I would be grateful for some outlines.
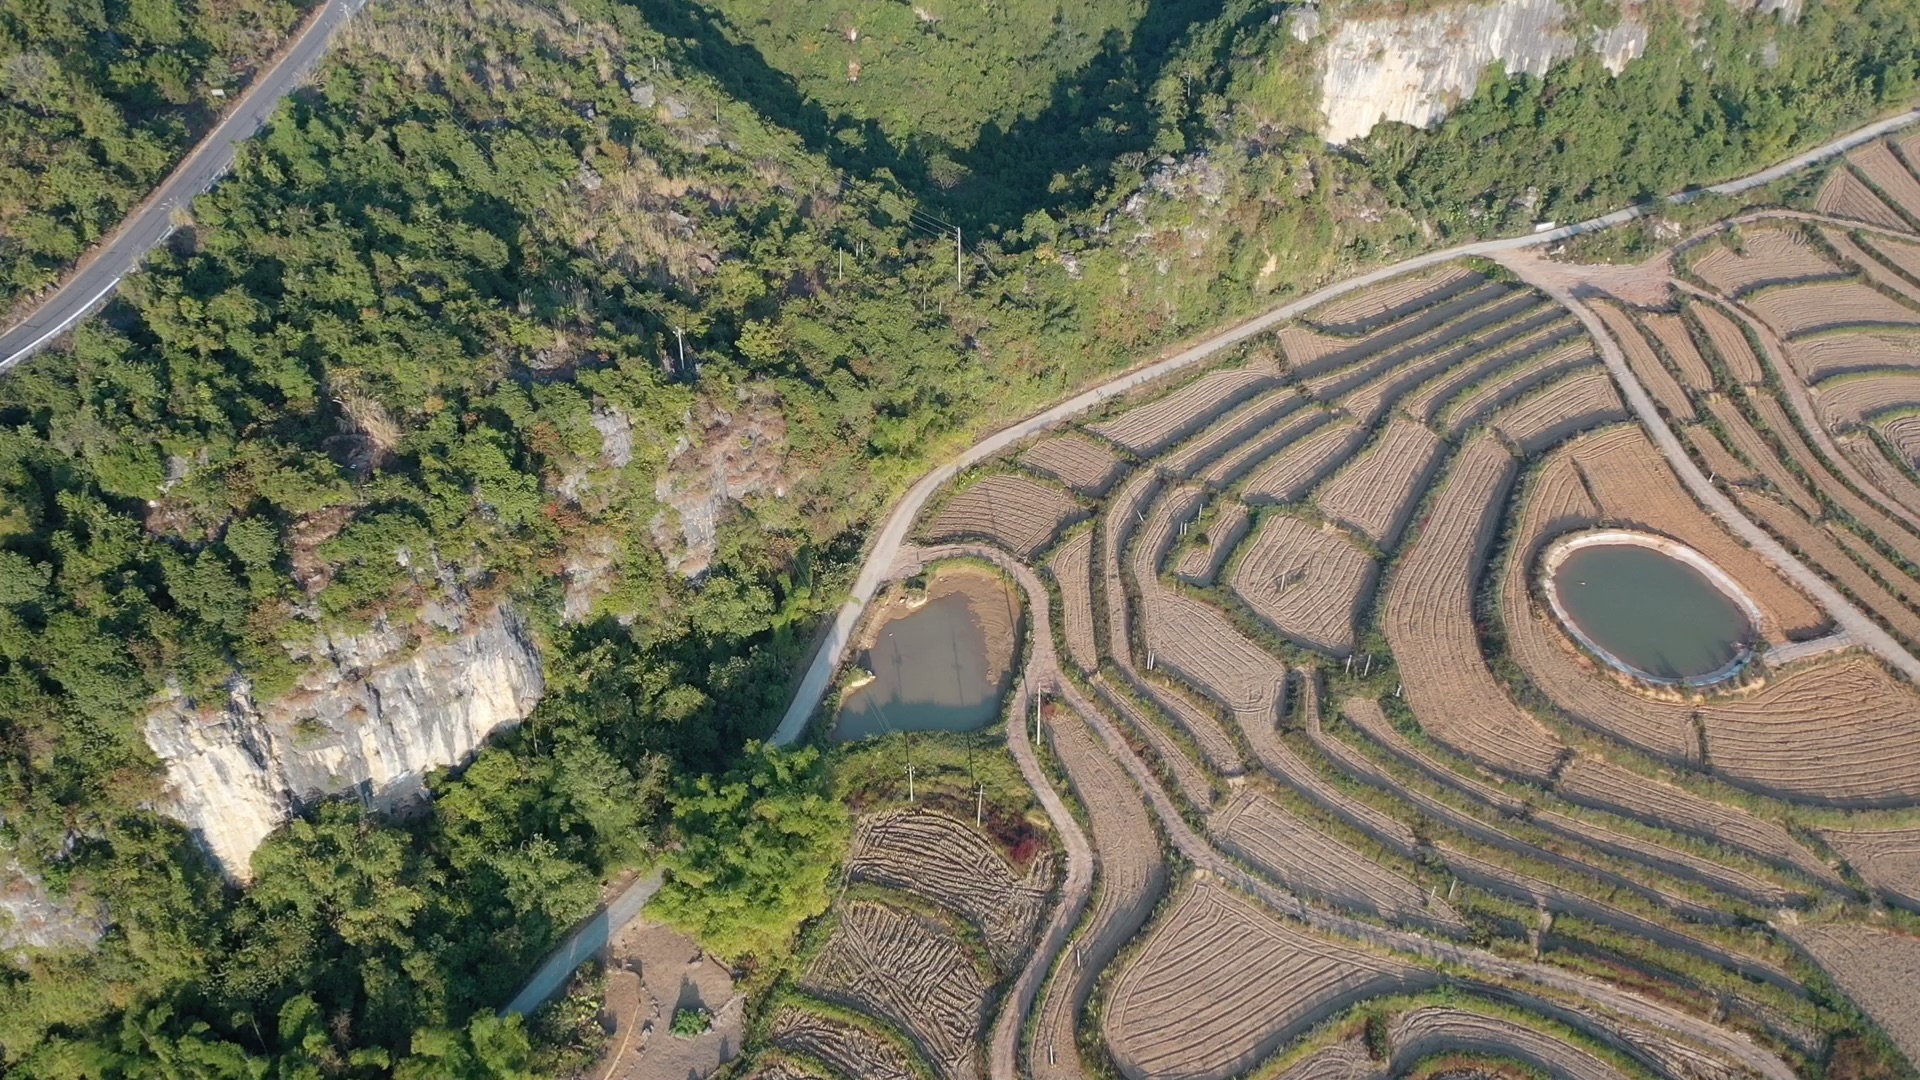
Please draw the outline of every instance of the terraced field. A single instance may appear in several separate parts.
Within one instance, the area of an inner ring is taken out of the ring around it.
[[[922,512],[911,536],[962,542],[1021,582],[1033,624],[1022,694],[1006,737],[1039,788],[1079,807],[1055,834],[1088,833],[1094,852],[1091,895],[1074,893],[1045,854],[1022,873],[958,816],[897,812],[863,818],[837,905],[773,1037],[792,1062],[851,1075],[965,1077],[1004,1067],[978,1054],[988,1032],[1018,1032],[1018,1068],[1036,1078],[1336,1078],[1533,1073],[1604,1080],[1780,1080],[1823,1073],[1844,1055],[1879,1054],[1887,1076],[1908,1075],[1910,993],[1895,976],[1920,908],[1920,698],[1911,681],[1920,640],[1920,382],[1920,312],[1889,249],[1920,189],[1900,150],[1860,151],[1821,187],[1813,217],[1760,217],[1691,238],[1666,268],[1671,301],[1612,299],[1575,264],[1447,264],[1360,290],[1243,341],[1240,352],[1161,384],[1149,382],[988,459]],[[1561,539],[1616,528],[1693,552],[1745,605],[1741,660],[1719,682],[1669,683],[1625,671],[1557,614],[1543,576]],[[1046,979],[1026,1016],[1007,979],[1036,964]]]

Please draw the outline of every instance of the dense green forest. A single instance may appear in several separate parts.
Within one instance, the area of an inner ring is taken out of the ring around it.
[[[148,192],[213,120],[255,67],[275,49],[311,5],[310,0],[84,0],[73,2],[11,1],[0,5],[0,308],[51,282]]]
[[[1737,171],[1908,95],[1916,74],[1913,0],[1812,4],[1800,27],[1776,30],[1713,5],[1698,54],[1671,24],[1618,84],[1578,59],[1543,80],[1497,78],[1435,131],[1385,130],[1339,153],[1314,136],[1312,58],[1265,4],[1003,3],[1014,15],[859,3],[832,17],[809,5],[427,0],[369,6],[320,71],[105,315],[0,384],[0,837],[56,890],[107,903],[115,924],[98,949],[41,953],[0,968],[0,1069],[12,1076],[516,1077],[551,1073],[550,1049],[492,1013],[619,868],[662,857],[674,873],[661,908],[731,957],[779,952],[819,906],[845,825],[819,753],[761,750],[813,628],[834,608],[872,522],[920,470],[978,434],[1204,325],[1459,232],[1511,227],[1528,186],[1557,214]],[[254,856],[252,886],[232,887],[156,805],[163,775],[142,737],[142,717],[163,687],[209,701],[240,671],[264,700],[300,674],[282,643],[443,605],[474,608],[507,600],[534,622],[549,688],[534,716],[456,776],[435,777],[429,813],[382,821],[339,803],[281,831]],[[683,578],[654,539],[679,440],[738,438],[729,426],[690,432],[690,416],[778,416],[777,482],[724,517],[705,576]],[[59,55],[72,88],[122,87],[112,56],[146,56],[109,10],[11,4],[0,17],[9,56]],[[611,551],[585,613],[564,619],[567,568]],[[59,141],[54,105],[5,94],[6,123]],[[632,460],[611,464],[596,419],[615,411],[632,427]],[[180,138],[192,119],[137,95],[139,116]],[[15,183],[21,212],[68,214]],[[220,39],[177,19],[178,42]],[[1780,64],[1750,62],[1777,33]]]

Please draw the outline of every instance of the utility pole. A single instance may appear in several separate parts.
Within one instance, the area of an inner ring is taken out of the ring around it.
[[[960,227],[955,226],[956,254],[955,270],[956,274],[956,288],[962,288],[962,232]]]
[[[913,765],[909,763],[906,770],[909,789],[909,802],[915,801],[914,784],[914,778],[915,770]]]
[[[976,790],[976,829],[982,828],[983,822],[984,792],[984,784],[980,784]]]

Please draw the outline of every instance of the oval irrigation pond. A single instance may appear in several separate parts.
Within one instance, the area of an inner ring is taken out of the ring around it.
[[[941,572],[930,582],[924,604],[910,608],[903,604],[884,618],[856,662],[874,678],[846,695],[831,737],[849,742],[894,731],[962,731],[986,727],[996,719],[1009,686],[1019,611],[1012,590],[998,577],[968,566]]]
[[[1598,542],[1567,549],[1548,574],[1557,605],[1583,643],[1631,674],[1657,682],[1707,683],[1732,675],[1746,654],[1755,629],[1741,602],[1692,565],[1656,548],[1633,542]]]

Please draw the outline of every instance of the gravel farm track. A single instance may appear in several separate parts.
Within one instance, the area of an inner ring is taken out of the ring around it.
[[[1008,747],[1065,856],[1059,890],[1030,933],[1006,936],[991,1016],[954,1017],[911,1037],[942,1075],[1075,1077],[1100,1068],[1056,1051],[1090,991],[1105,1014],[1103,1040],[1121,1074],[1222,1080],[1382,989],[1337,988],[1301,998],[1293,1014],[1232,1031],[1155,1017],[1151,1007],[1210,939],[1172,931],[1166,904],[1129,944],[1143,914],[1094,904],[1102,857],[1041,760],[1052,757],[1034,701],[1085,730],[1142,803],[1174,865],[1169,892],[1225,888],[1286,956],[1355,949],[1417,969],[1405,993],[1442,985],[1561,1024],[1663,1076],[1697,1075],[1652,1063],[1702,1053],[1735,1073],[1789,1080],[1795,1056],[1821,1053],[1801,983],[1810,964],[1763,921],[1852,888],[1767,818],[1718,817],[1684,787],[1637,805],[1579,734],[1515,706],[1474,645],[1483,599],[1531,554],[1504,549],[1540,462],[1568,460],[1557,504],[1601,516],[1621,478],[1657,469],[1683,543],[1710,531],[1739,574],[1779,575],[1787,637],[1767,623],[1770,644],[1793,647],[1824,633],[1873,655],[1803,660],[1767,685],[1769,695],[1850,665],[1871,683],[1879,663],[1920,682],[1920,661],[1876,620],[1762,526],[1697,466],[1668,419],[1692,420],[1714,357],[1743,376],[1787,361],[1751,330],[1744,302],[1716,296],[1726,326],[1649,318],[1629,270],[1548,263],[1529,249],[1640,218],[1654,203],[1570,226],[1432,252],[1331,285],[1084,392],[987,438],[913,485],[874,536],[849,598],[827,628],[771,741],[788,745],[804,736],[879,589],[943,558],[994,563],[1026,596],[1029,650],[1007,726]],[[1620,730],[1629,743],[1701,768],[1711,739],[1721,783],[1818,799],[1822,778],[1768,761],[1737,696],[1656,731]],[[1320,728],[1317,684],[1325,662],[1370,670],[1384,633],[1397,674],[1373,694],[1404,699],[1436,754],[1413,787],[1375,734]],[[1324,621],[1308,588],[1317,631],[1288,645],[1283,610],[1239,596],[1252,574],[1280,587],[1316,561],[1304,534],[1243,559],[1266,527],[1300,514],[1360,546]],[[1656,972],[1710,971],[1666,979],[1720,1002],[1705,1011],[1597,967],[1542,959],[1557,916],[1609,933],[1652,943]],[[1919,110],[1883,121],[1757,176],[1707,190],[1736,194],[1920,120]],[[1494,911],[1539,911],[1530,960],[1477,944]],[[1243,366],[1215,367],[1156,396],[1142,392],[1263,336],[1307,350],[1278,361],[1263,341]],[[1906,806],[1907,792],[1872,777],[1828,806]],[[1255,488],[1259,515],[1224,542],[1189,530],[1244,511]],[[880,984],[851,996],[871,1001],[880,1020],[911,1027]],[[979,1064],[965,1065],[952,1039],[974,1022],[984,1026]],[[1613,449],[1603,467],[1564,451],[1584,441]],[[1480,913],[1471,930],[1450,903],[1459,884]],[[1555,677],[1595,694],[1607,681],[1571,668]],[[1854,304],[1857,319],[1888,320],[1874,294]],[[1083,415],[1124,394],[1138,403],[1089,421]],[[1554,789],[1573,762],[1583,783],[1563,798]],[[1407,832],[1409,806],[1443,833]],[[1303,845],[1317,818],[1343,830]],[[1664,705],[1619,706],[1632,724]],[[1504,268],[1469,273],[1469,256]],[[1514,612],[1511,586],[1491,610]],[[1304,446],[1336,447],[1295,464]],[[1384,596],[1380,611],[1347,597]],[[1756,355],[1735,356],[1730,331]]]

